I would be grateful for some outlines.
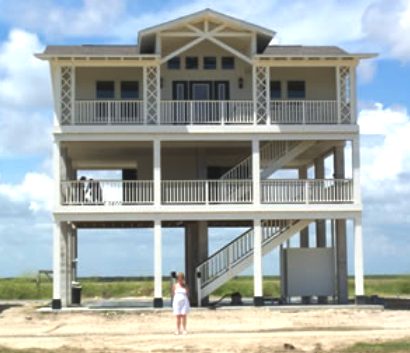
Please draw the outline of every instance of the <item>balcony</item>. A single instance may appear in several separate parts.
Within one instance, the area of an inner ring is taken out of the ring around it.
[[[64,123],[68,125],[203,125],[207,124],[214,125],[273,124],[342,124],[352,123],[345,120],[341,121],[338,112],[336,100],[277,100],[269,102],[269,117],[261,120],[257,118],[253,101],[249,100],[188,100],[184,101],[170,100],[164,100],[160,102],[159,119],[155,122],[147,119],[145,104],[143,100],[76,100],[74,106],[74,116],[72,121]]]
[[[69,206],[94,205],[103,206],[134,205],[154,205],[154,181],[114,181],[106,180],[94,181],[65,181],[61,183],[62,204]],[[229,204],[253,204],[252,180],[165,180],[161,182],[161,205],[206,205]],[[327,179],[321,180],[315,179],[299,180],[301,179],[283,180],[276,179],[261,181],[261,204],[334,204],[353,203],[353,181],[349,179]]]

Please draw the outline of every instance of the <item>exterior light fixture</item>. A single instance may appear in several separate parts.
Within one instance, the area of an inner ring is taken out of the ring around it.
[[[244,80],[241,76],[238,80],[238,88],[241,89],[243,88],[244,82]]]
[[[162,76],[160,79],[160,88],[162,89],[163,88],[164,80]]]

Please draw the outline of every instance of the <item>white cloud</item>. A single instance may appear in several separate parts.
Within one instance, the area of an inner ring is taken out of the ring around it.
[[[42,51],[44,46],[35,34],[13,28],[5,42],[0,43],[0,156],[5,156],[26,154],[30,155],[43,152],[51,148],[51,112],[52,102],[49,72],[47,63],[41,61],[34,57],[33,53]]]
[[[364,84],[370,83],[373,79],[376,73],[377,68],[377,64],[376,60],[364,60],[359,63],[359,64],[357,68],[358,79],[359,83]]]
[[[406,0],[379,0],[370,5],[365,12],[363,16],[363,30],[366,35],[367,39],[374,41],[382,46],[388,54],[388,56],[406,61],[410,61],[410,41],[407,39],[410,38],[410,1]]]
[[[26,111],[32,108],[42,108],[51,106],[51,87],[49,75],[48,64],[34,57],[34,53],[43,51],[44,46],[35,34],[18,29],[12,29],[9,34],[7,40],[0,45],[0,104],[3,108],[7,107],[21,111]]]
[[[373,108],[362,110],[359,115],[359,122],[361,129],[362,135],[379,135],[379,140],[383,140],[378,145],[362,146],[363,163],[362,172],[364,179],[363,187],[375,186],[377,181],[383,181],[385,188],[390,184],[398,186],[394,184],[403,173],[410,172],[410,118],[407,112],[404,108],[384,108],[382,104],[376,103]]]
[[[33,172],[29,172],[25,176],[23,180],[20,184],[0,183],[0,195],[7,198],[10,203],[27,204],[30,210],[34,212],[41,211],[51,211],[52,206],[54,185],[52,178],[45,174]]]

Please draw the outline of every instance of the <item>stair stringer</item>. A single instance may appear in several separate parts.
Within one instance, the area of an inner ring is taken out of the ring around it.
[[[278,159],[274,160],[270,165],[266,167],[261,170],[261,179],[266,179],[272,174],[276,171],[280,169],[288,162],[289,162],[308,149],[316,143],[316,141],[303,141],[292,148],[288,150],[288,152]]]
[[[201,289],[201,299],[207,296],[225,283],[232,278],[243,271],[253,263],[253,250],[252,250],[237,263],[217,278]],[[262,243],[262,257],[268,253],[291,237],[296,233],[299,232],[308,226],[311,222],[311,220],[300,220],[295,223],[282,232],[278,235],[271,238],[269,238]]]

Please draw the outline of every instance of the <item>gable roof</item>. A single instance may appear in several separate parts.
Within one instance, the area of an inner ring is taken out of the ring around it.
[[[230,22],[236,25],[247,28],[256,32],[272,37],[277,33],[269,29],[244,21],[213,10],[207,7],[206,9],[172,20],[144,29],[139,32],[139,39],[143,36],[149,34],[160,31],[168,29],[176,25],[184,24],[182,23],[186,22],[190,22],[200,18],[207,17],[215,19],[219,19],[228,22]]]
[[[258,52],[263,51],[269,44],[273,37],[275,36],[276,32],[266,28],[229,16],[218,12],[208,8],[205,9],[155,26],[154,26],[141,30],[138,34],[138,42],[141,52],[153,52],[154,50],[155,37],[158,32],[173,28],[173,27],[180,26],[186,23],[192,22],[203,19],[208,19],[216,21],[218,20],[256,33]]]

